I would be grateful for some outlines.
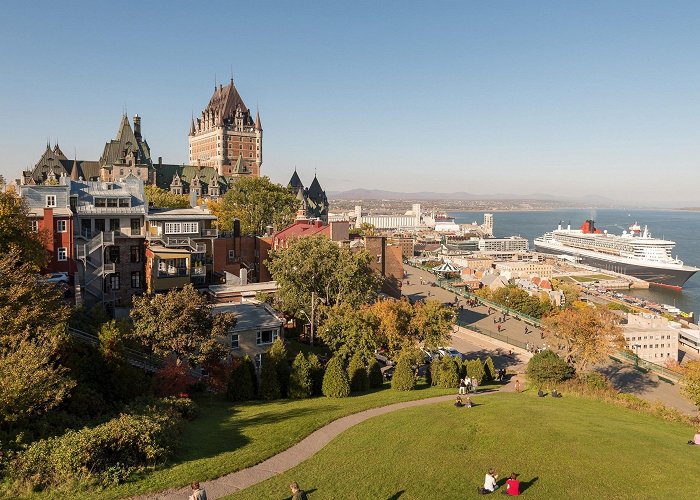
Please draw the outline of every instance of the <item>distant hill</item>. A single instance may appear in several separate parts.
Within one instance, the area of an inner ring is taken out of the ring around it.
[[[401,192],[372,189],[357,188],[345,191],[332,191],[328,193],[329,198],[337,200],[463,200],[467,201],[478,200],[525,200],[570,201],[581,203],[614,204],[613,200],[597,195],[586,196],[572,199],[541,193],[519,194],[506,193],[488,194],[477,194],[462,192],[443,193],[426,191],[416,192]]]

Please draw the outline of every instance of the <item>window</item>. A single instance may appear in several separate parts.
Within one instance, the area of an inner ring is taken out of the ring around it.
[[[232,334],[231,337],[231,349],[239,349],[239,335],[237,334]]]
[[[106,207],[106,202],[105,198],[95,198],[94,201],[94,206],[97,207]]]
[[[164,225],[165,227],[165,231],[164,229],[165,234],[177,234],[181,233],[181,223],[167,223],[167,221]]]
[[[37,220],[31,220],[31,231],[36,233],[39,229],[39,221]]]
[[[130,262],[135,263],[137,263],[141,261],[141,254],[140,247],[138,246],[131,246],[130,249]]]
[[[118,201],[119,208],[120,207],[129,207],[130,205],[130,198],[120,198]]]
[[[59,247],[57,251],[57,260],[60,261],[66,261],[67,259],[67,248],[65,247]]]
[[[56,228],[57,232],[66,232],[67,230],[67,221],[65,220],[57,220],[56,224]]]
[[[235,254],[235,250],[229,250],[228,253],[228,259],[231,261],[235,260],[236,255]]]
[[[131,274],[131,288],[138,289],[142,288],[141,287],[141,272],[139,271],[133,271]]]
[[[118,219],[110,219],[110,230],[113,231],[119,231],[120,227],[120,220]]]
[[[132,235],[137,234],[139,234],[141,229],[140,219],[136,218],[132,218],[130,222],[131,230]]]
[[[107,207],[111,207],[113,208],[118,206],[118,202],[116,198],[108,198],[107,201]]]
[[[182,223],[182,233],[186,233],[190,234],[199,232],[198,222],[184,222],[186,223]]]
[[[111,290],[119,290],[120,288],[120,275],[119,273],[116,273],[109,275],[109,281]]]
[[[101,232],[105,231],[106,226],[105,225],[105,220],[103,219],[95,219],[95,232]]]
[[[120,248],[117,246],[110,246],[108,251],[109,255],[109,258],[110,262],[115,263],[119,263],[120,261],[120,251],[119,253]]]
[[[270,344],[278,338],[278,334],[277,330],[267,330],[263,331],[258,331],[256,341],[257,345]]]
[[[56,196],[54,195],[47,195],[46,198],[46,207],[49,208],[56,207]]]

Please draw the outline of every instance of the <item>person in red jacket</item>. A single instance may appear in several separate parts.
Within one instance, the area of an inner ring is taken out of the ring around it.
[[[520,482],[516,478],[516,473],[511,473],[510,478],[506,482],[506,488],[503,493],[513,496],[520,496]]]

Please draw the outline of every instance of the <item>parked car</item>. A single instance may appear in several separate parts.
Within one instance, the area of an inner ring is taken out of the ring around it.
[[[393,366],[394,362],[389,358],[385,351],[381,350],[375,350],[374,355],[376,360],[381,364],[387,366]]]
[[[442,357],[447,356],[448,356],[459,359],[459,360],[463,360],[464,357],[462,353],[453,347],[444,347],[439,349],[439,353],[440,353]]]
[[[69,279],[67,273],[58,272],[50,273],[44,276],[43,279],[45,282],[52,283],[69,283]]]

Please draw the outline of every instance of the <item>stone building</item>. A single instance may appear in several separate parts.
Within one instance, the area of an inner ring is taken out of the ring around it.
[[[193,165],[216,168],[219,176],[259,176],[262,162],[262,128],[259,112],[253,121],[251,110],[246,107],[231,78],[229,85],[215,87],[213,94],[207,106],[196,120],[192,118],[189,135],[189,163]]]

